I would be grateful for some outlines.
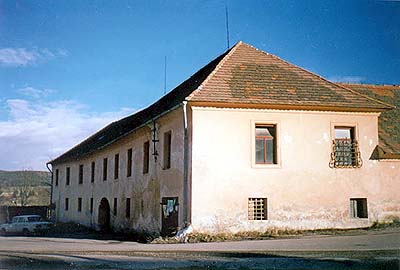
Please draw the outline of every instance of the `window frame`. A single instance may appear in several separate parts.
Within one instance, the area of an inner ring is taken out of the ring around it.
[[[251,120],[250,123],[251,148],[251,158],[250,156],[251,163],[251,167],[255,169],[282,169],[282,162],[280,142],[281,127],[281,123],[279,120],[257,119],[255,120]],[[274,150],[276,163],[257,163],[256,158],[256,126],[275,126],[275,135],[276,139],[274,144],[275,148]]]

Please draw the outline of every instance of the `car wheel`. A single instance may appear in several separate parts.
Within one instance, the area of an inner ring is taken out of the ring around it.
[[[29,230],[27,228],[23,228],[22,233],[25,235],[29,234]]]

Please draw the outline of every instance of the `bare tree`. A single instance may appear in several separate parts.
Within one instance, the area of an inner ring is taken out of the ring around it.
[[[23,170],[18,172],[17,173],[18,182],[12,193],[12,199],[17,205],[24,206],[28,205],[29,203],[30,198],[35,195],[34,187],[33,187],[31,182],[30,175],[27,170]]]

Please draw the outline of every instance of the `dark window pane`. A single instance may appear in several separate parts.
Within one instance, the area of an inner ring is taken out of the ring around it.
[[[274,163],[274,144],[273,140],[269,139],[267,140],[266,141],[266,163]]]

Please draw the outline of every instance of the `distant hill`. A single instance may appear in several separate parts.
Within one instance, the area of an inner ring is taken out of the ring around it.
[[[6,171],[0,170],[0,205],[47,205],[50,199],[50,195],[51,173],[44,171]]]
[[[42,171],[6,171],[0,170],[0,187],[12,187],[19,186],[23,184],[27,184],[30,186],[48,186],[51,182],[51,176],[50,172]]]

